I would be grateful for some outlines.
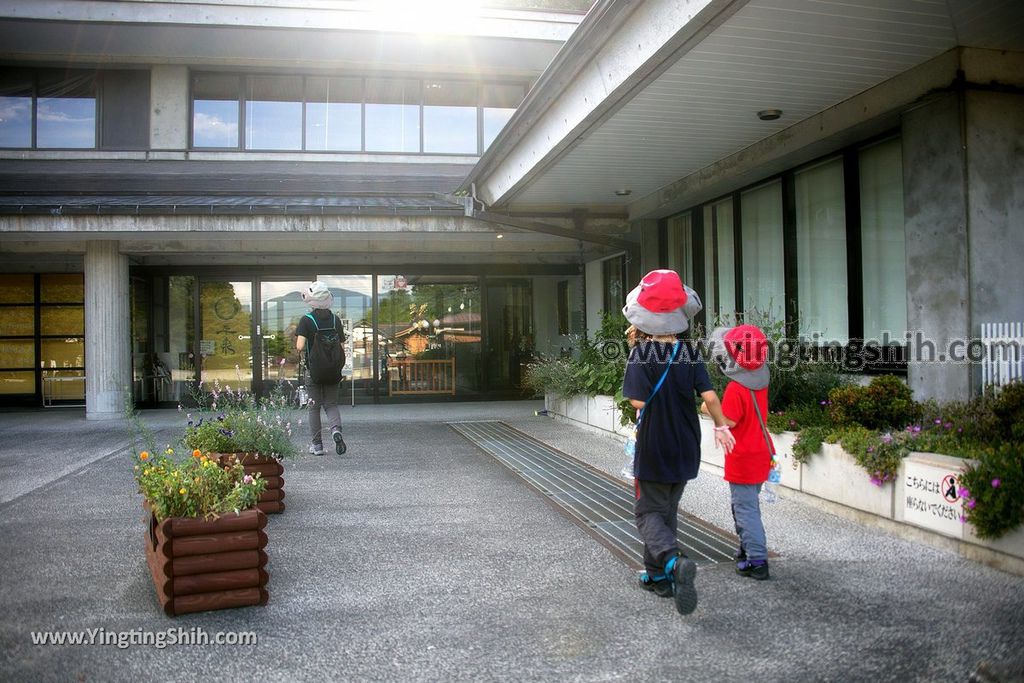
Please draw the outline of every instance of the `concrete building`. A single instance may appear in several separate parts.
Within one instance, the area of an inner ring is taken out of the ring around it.
[[[36,405],[84,399],[90,418],[118,416],[130,386],[137,401],[177,402],[192,379],[218,380],[265,391],[296,376],[290,333],[304,310],[297,292],[313,278],[330,284],[340,316],[350,320],[356,401],[515,395],[525,361],[571,347],[574,334],[594,329],[646,268],[673,267],[704,297],[708,320],[760,310],[787,321],[795,333],[820,342],[887,341],[897,357],[880,368],[905,372],[918,397],[964,398],[977,387],[976,366],[924,361],[904,336],[910,329],[942,353],[952,342],[977,336],[981,323],[1024,319],[1019,263],[1024,255],[1024,8],[1014,1],[597,0],[584,16],[567,2],[545,10],[489,8],[446,14],[430,3],[366,3],[320,0],[99,2],[4,0],[0,13],[0,401]]]

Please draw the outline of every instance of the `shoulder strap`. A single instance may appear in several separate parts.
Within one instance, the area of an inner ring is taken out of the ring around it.
[[[313,313],[308,313],[304,316],[310,318],[313,323],[316,329],[316,332],[320,330],[319,326],[315,318],[312,314]]]
[[[654,397],[661,387],[679,352],[682,341],[677,341],[674,346],[671,356],[665,370],[656,384],[647,400],[645,403],[645,407],[640,409],[637,419],[638,424],[642,416],[643,412],[646,407]]]
[[[322,329],[332,330],[336,329],[336,325],[335,320],[336,320],[336,316],[333,312],[331,313],[332,327],[328,328],[320,328],[314,316],[313,316],[311,312],[304,315],[312,320],[315,326],[317,331],[319,331]]]
[[[765,442],[768,447],[769,453],[773,456],[776,454],[769,436],[766,425],[760,410],[754,390],[748,388],[749,393],[750,392],[755,411],[757,415]]]

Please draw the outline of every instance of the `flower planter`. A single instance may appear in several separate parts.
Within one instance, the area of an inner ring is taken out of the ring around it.
[[[158,599],[165,613],[170,616],[196,612],[266,604],[269,598],[266,587],[270,576],[265,572],[267,536],[263,530],[268,520],[261,510],[252,509],[237,514],[231,513],[212,520],[193,518],[172,517],[159,522],[151,514],[146,543],[146,555]]]
[[[283,463],[271,457],[247,453],[210,455],[217,458],[221,466],[227,466],[232,459],[236,459],[242,464],[246,474],[252,475],[259,474],[266,482],[266,488],[259,500],[257,507],[266,514],[275,514],[283,512],[285,508],[284,500],[285,496],[283,475],[284,471]]]

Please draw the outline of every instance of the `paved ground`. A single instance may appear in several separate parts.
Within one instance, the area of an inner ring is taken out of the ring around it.
[[[639,591],[625,566],[505,469],[444,425],[444,420],[500,419],[600,468],[619,470],[619,445],[607,438],[532,415],[536,402],[358,407],[343,411],[350,453],[342,458],[306,456],[286,467],[287,512],[269,521],[271,603],[266,606],[166,619],[158,609],[143,555],[143,517],[131,478],[122,425],[86,422],[78,410],[0,413],[0,679],[5,680],[568,680],[965,681],[983,660],[1024,680],[1024,580],[970,562],[957,556],[869,529],[788,500],[766,510],[769,545],[782,556],[772,564],[773,580],[764,584],[737,578],[726,565],[699,574],[700,605],[695,615],[682,619],[667,601]],[[258,646],[147,646],[33,646],[29,632],[58,630],[159,631],[178,628],[257,632]],[[683,507],[718,526],[729,526],[726,488],[714,475],[704,474],[684,494]],[[170,441],[181,416],[168,411],[146,414]]]

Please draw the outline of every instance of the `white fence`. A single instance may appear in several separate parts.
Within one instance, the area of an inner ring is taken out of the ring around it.
[[[982,364],[982,377],[983,387],[1001,387],[1012,381],[1020,381],[1024,376],[1024,360],[1022,360],[1022,348],[1024,348],[1024,322],[1009,322],[1007,323],[990,323],[981,325],[981,340],[985,350],[985,354]]]

